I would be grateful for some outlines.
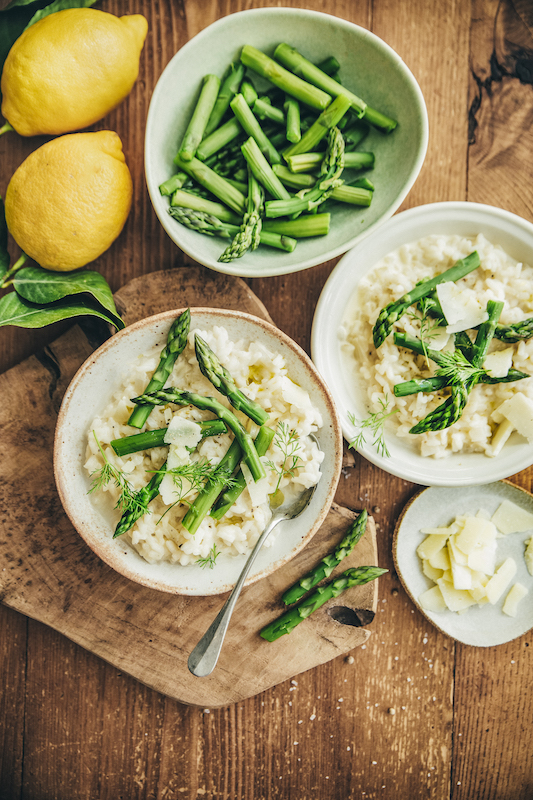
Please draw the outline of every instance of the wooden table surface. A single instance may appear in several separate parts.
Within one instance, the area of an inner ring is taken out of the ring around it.
[[[459,645],[441,635],[415,610],[394,573],[390,549],[395,519],[418,487],[387,475],[358,456],[341,481],[337,500],[346,506],[371,508],[378,524],[380,563],[391,571],[380,583],[379,608],[367,646],[300,675],[256,697],[224,709],[201,709],[180,705],[135,681],[45,626],[0,605],[0,798],[31,800],[216,798],[220,800],[328,800],[332,798],[452,798],[456,800],[524,800],[533,798],[533,649],[531,634],[498,648],[478,649]],[[306,7],[340,16],[372,30],[398,52],[412,70],[424,94],[429,112],[430,140],[425,165],[404,207],[444,200],[466,200],[499,206],[533,221],[533,7],[530,0],[365,0],[353,2],[309,0]],[[138,81],[128,99],[94,129],[111,128],[119,133],[135,183],[135,203],[122,236],[95,264],[115,290],[137,275],[190,263],[165,235],[152,210],[143,178],[143,130],[152,90],[163,68],[179,46],[221,16],[263,3],[174,0],[104,0],[96,6],[116,14],[144,13],[150,22]],[[323,284],[334,266],[332,262],[292,276],[250,280],[250,285],[283,330],[308,349],[314,308]],[[13,328],[0,328],[0,370],[8,369],[59,335],[68,325],[34,332]],[[0,192],[2,196],[12,172],[45,138],[26,139],[10,134],[0,138]],[[531,490],[532,469],[513,477],[514,483]]]

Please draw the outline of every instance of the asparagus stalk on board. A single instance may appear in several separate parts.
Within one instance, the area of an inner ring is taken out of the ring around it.
[[[187,338],[190,327],[190,310],[186,309],[172,324],[168,333],[167,342],[160,355],[160,362],[146,388],[145,392],[151,392],[163,388],[174,367],[175,362],[187,344]],[[128,421],[128,425],[141,429],[152,412],[152,406],[138,406],[133,411]]]
[[[220,89],[220,81],[218,77],[214,75],[206,75],[203,80],[201,91],[198,101],[185,133],[179,152],[180,158],[185,161],[190,161],[195,155],[197,149],[201,142]]]
[[[282,595],[282,601],[287,605],[295,603],[322,580],[329,577],[335,568],[350,554],[365,532],[368,516],[367,511],[363,510],[352,524],[343,538],[332,553],[327,555],[308,573]]]
[[[273,57],[287,67],[297,75],[324,90],[334,97],[343,95],[349,99],[351,106],[356,114],[384,132],[389,134],[397,125],[397,121],[370,107],[362,100],[305,58],[295,49],[284,43],[277,46]]]
[[[221,121],[229,107],[230,103],[234,96],[240,89],[244,76],[245,70],[242,63],[232,63],[229,68],[223,80],[214,106],[209,119],[204,135],[207,137],[220,126]]]
[[[437,377],[443,374],[449,379],[450,373],[453,381],[451,387],[451,394],[443,403],[431,412],[422,420],[410,429],[410,433],[418,434],[430,431],[442,430],[451,426],[460,418],[468,400],[468,395],[478,381],[482,373],[482,366],[504,305],[504,302],[488,301],[487,306],[488,320],[480,326],[474,343],[472,363],[470,364],[460,351],[456,351],[457,360],[462,359],[473,370],[478,370],[468,375],[454,376],[445,365],[437,371]]]
[[[236,476],[232,487],[222,491],[210,513],[211,517],[217,519],[221,519],[234,504],[246,486],[246,482],[241,469]],[[254,441],[254,445],[260,458],[265,455],[275,435],[275,430],[262,425]]]
[[[234,408],[242,412],[257,424],[262,426],[269,418],[269,414],[258,404],[246,397],[238,388],[233,378],[209,346],[197,333],[195,339],[195,351],[200,371],[210,381],[214,387],[226,397]]]
[[[223,222],[212,214],[181,207],[170,207],[169,214],[178,221],[191,229],[204,234],[229,239],[236,235],[239,231],[239,226]],[[260,234],[260,244],[293,253],[297,243],[296,239],[266,230],[262,230]]]
[[[262,188],[257,181],[249,168],[248,181],[248,187],[247,210],[244,216],[239,231],[223,253],[222,253],[217,261],[226,263],[242,256],[251,249],[253,251],[259,246],[262,226],[262,214],[264,206],[264,194]]]
[[[151,393],[140,395],[132,400],[137,404],[164,405],[172,403],[182,406],[192,405],[202,410],[210,411],[223,421],[234,434],[240,445],[255,482],[266,475],[263,466],[259,459],[250,435],[241,424],[235,415],[213,397],[199,395],[193,392],[183,391],[176,388],[170,388]]]
[[[129,454],[157,447],[167,446],[169,444],[165,440],[165,436],[167,432],[167,428],[163,428],[146,431],[141,433],[112,440],[110,444],[117,456],[122,457]],[[198,422],[202,430],[202,439],[207,437],[219,435],[226,432],[226,427],[224,423],[218,419],[212,420],[204,420]]]
[[[300,623],[329,600],[338,596],[344,591],[354,586],[366,584],[384,574],[388,570],[373,566],[363,566],[347,570],[327,584],[319,588],[299,604],[268,625],[260,631],[261,637],[271,642],[290,632]]]
[[[241,54],[241,63],[272,83],[286,93],[307,105],[318,110],[322,110],[328,106],[331,100],[331,96],[322,90],[299,78],[263,53],[250,45],[244,45]]]
[[[136,504],[125,511],[122,515],[116,527],[113,538],[117,538],[127,532],[135,523],[139,519],[146,513],[148,504],[159,495],[159,488],[166,471],[165,466],[154,474],[148,484],[135,493]]]
[[[474,251],[465,258],[458,261],[454,266],[437,276],[427,281],[417,284],[412,290],[396,300],[390,303],[381,310],[373,329],[373,337],[375,348],[379,347],[391,332],[393,326],[403,315],[408,308],[422,298],[431,293],[438,284],[450,281],[457,281],[479,267],[480,261],[478,253]]]

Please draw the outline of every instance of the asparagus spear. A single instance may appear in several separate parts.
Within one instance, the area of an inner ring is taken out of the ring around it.
[[[192,160],[203,137],[209,119],[217,98],[220,87],[220,81],[218,77],[214,75],[208,75],[204,77],[201,92],[195,109],[186,131],[179,151],[179,155],[181,159],[188,162]]]
[[[133,399],[136,404],[164,405],[171,403],[183,406],[192,405],[202,410],[209,410],[225,423],[228,428],[233,432],[247,460],[248,465],[255,481],[259,480],[266,475],[253,444],[251,437],[232,412],[212,397],[199,395],[193,392],[183,391],[176,388],[170,388],[151,393],[141,395]]]
[[[273,165],[273,172],[285,186],[299,190],[313,187],[316,182],[316,175],[301,173],[296,174],[287,167],[280,164],[278,165]]]
[[[322,110],[328,106],[331,100],[331,96],[322,90],[299,78],[290,72],[260,51],[249,45],[245,45],[242,50],[241,60],[244,65],[268,80],[283,91],[312,108]]]
[[[334,56],[330,56],[317,64],[317,68],[328,75],[331,76],[339,72],[340,70],[340,64]]]
[[[182,524],[190,533],[194,535],[203,520],[207,515],[213,504],[226,484],[228,476],[235,470],[242,456],[242,451],[237,438],[231,444],[219,463],[218,467],[213,476],[199,493],[193,502],[182,520]]]
[[[301,126],[300,107],[298,101],[289,95],[285,95],[284,107],[286,120],[286,137],[288,141],[294,144],[300,141],[301,137]]]
[[[230,509],[234,504],[246,486],[246,482],[243,474],[240,469],[234,480],[232,487],[222,491],[209,515],[216,519],[221,519]],[[254,441],[254,445],[260,458],[265,455],[275,434],[275,430],[262,425]]]
[[[397,397],[403,397],[421,392],[426,393],[435,392],[446,387],[448,383],[446,378],[442,376],[435,376],[427,378],[415,379],[394,385],[394,395]],[[527,378],[532,376],[528,374],[515,369],[511,368],[506,376],[500,377],[491,377],[488,373],[484,373],[479,379],[479,383],[494,385],[500,383],[504,383],[513,382]]]
[[[205,137],[200,144],[196,152],[196,157],[202,161],[206,161],[226,147],[243,133],[242,127],[237,119],[233,117],[224,124],[214,130],[210,135]]]
[[[250,80],[245,79],[241,86],[241,92],[247,104],[252,107],[255,102],[258,98],[258,94]]]
[[[188,179],[188,175],[184,172],[180,172],[172,176],[159,186],[160,194],[163,196],[168,196],[173,194],[177,190],[182,188]]]
[[[284,155],[291,171],[295,173],[299,173],[314,169],[320,166],[324,158],[324,153],[316,152],[303,152],[295,154],[289,154],[287,150]],[[362,169],[373,169],[375,162],[375,158],[373,153],[369,152],[345,152],[345,168]]]
[[[333,190],[343,182],[340,177],[344,166],[344,143],[341,132],[335,127],[328,132],[328,146],[321,167],[321,171],[314,188],[304,194],[286,201],[277,200],[266,202],[265,207],[266,216],[271,218],[299,213],[303,211],[311,210],[329,197]]]
[[[290,69],[297,75],[304,78],[312,84],[322,89],[334,97],[343,95],[349,99],[351,106],[356,114],[386,133],[391,132],[398,125],[395,120],[371,108],[362,100],[305,58],[295,49],[286,44],[282,43],[276,49],[273,57]]]
[[[269,120],[279,125],[285,125],[285,114],[282,110],[271,104],[269,98],[265,97],[260,97],[253,103],[253,111],[256,117],[262,120]]]
[[[272,196],[281,200],[289,200],[291,196],[274,172],[272,168],[263,154],[254,138],[250,137],[241,147],[242,152],[254,176],[265,188]]]
[[[488,301],[487,306],[488,320],[480,326],[474,343],[472,363],[468,362],[462,352],[457,351],[453,354],[441,354],[456,357],[456,362],[463,360],[465,365],[469,367],[470,373],[457,373],[457,367],[444,366],[436,372],[437,377],[443,375],[452,383],[450,396],[416,425],[410,429],[410,433],[415,434],[444,429],[451,426],[460,418],[468,400],[468,395],[479,380],[482,374],[482,366],[504,305],[504,302]]]
[[[126,455],[156,447],[168,446],[164,439],[168,428],[162,428],[146,431],[141,433],[112,440],[110,444],[117,456],[122,457]],[[198,422],[202,430],[202,439],[211,436],[215,436],[226,432],[226,427],[222,421],[218,419],[212,420],[205,420]]]
[[[505,343],[515,343],[522,340],[527,340],[533,337],[533,317],[522,321],[508,325],[497,324],[494,336]]]
[[[349,107],[349,102],[345,97],[340,97],[331,102],[304,134],[299,141],[284,151],[284,158],[287,160],[292,156],[312,151],[328,134],[331,129],[337,126],[346,113]]]
[[[226,397],[234,408],[242,412],[257,424],[262,426],[269,418],[269,414],[258,404],[248,398],[240,391],[231,375],[220,362],[216,355],[209,346],[197,333],[195,339],[195,351],[200,371],[210,381],[214,387]]]
[[[218,260],[225,263],[243,256],[249,249],[254,250],[259,246],[262,226],[262,214],[264,206],[264,194],[262,189],[249,168],[248,196],[247,203],[247,210],[239,230],[231,243],[221,255]]]
[[[202,212],[198,212],[191,209],[178,207],[169,208],[169,213],[178,221],[191,229],[210,236],[217,236],[228,239],[236,235],[239,231],[239,226],[223,222],[215,216]],[[295,249],[297,241],[293,238],[266,230],[262,230],[260,234],[260,243],[269,246],[289,252],[291,252]]]
[[[308,573],[282,595],[283,602],[287,605],[294,603],[301,599],[307,591],[311,589],[324,579],[328,578],[341,561],[351,553],[354,547],[358,543],[365,531],[368,517],[367,511],[363,510],[349,528],[342,540],[337,546],[333,552],[327,555]]]
[[[237,213],[244,214],[246,203],[246,199],[244,195],[232,186],[221,176],[197,158],[193,158],[189,161],[183,161],[178,154],[173,161],[178,167],[196,180],[199,184],[207,189],[221,201]]]
[[[204,133],[205,137],[213,133],[220,125],[222,119],[228,108],[233,97],[239,90],[244,76],[245,70],[242,63],[232,63],[228,69],[220,88],[217,98]]]
[[[373,329],[374,344],[377,349],[390,333],[394,324],[401,318],[408,307],[432,292],[436,285],[448,281],[456,281],[468,274],[480,265],[479,254],[475,251],[464,259],[459,260],[454,266],[437,276],[425,282],[416,285],[412,290],[396,300],[390,303],[381,310]]]
[[[241,218],[224,205],[198,196],[182,190],[177,190],[173,195],[171,199],[171,207],[179,207],[186,208],[211,215],[222,221],[235,225],[241,225]]]
[[[154,474],[148,484],[135,493],[136,504],[125,511],[122,515],[118,523],[114,532],[113,538],[117,538],[127,532],[146,512],[148,504],[159,494],[159,488],[165,473],[165,467]]]
[[[174,367],[175,362],[187,344],[187,338],[190,327],[190,310],[186,309],[172,324],[168,333],[167,342],[160,355],[160,361],[145,391],[150,392],[163,388]],[[152,412],[152,406],[139,406],[133,410],[128,421],[129,426],[141,429]]]
[[[302,216],[294,220],[266,220],[263,224],[263,230],[273,232],[284,235],[289,235],[296,239],[326,235],[329,231],[331,214],[326,213],[319,213]]]
[[[270,164],[281,162],[281,156],[271,142],[264,132],[242,94],[237,94],[229,104],[238,121],[246,133],[255,140],[262,153]]]
[[[272,642],[284,635],[289,633],[300,623],[329,600],[338,596],[347,589],[357,585],[362,585],[374,580],[388,570],[375,566],[363,566],[347,570],[327,584],[319,588],[297,606],[287,612],[261,630],[260,634],[262,638]]]

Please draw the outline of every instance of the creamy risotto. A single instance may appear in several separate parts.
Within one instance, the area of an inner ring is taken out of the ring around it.
[[[511,324],[533,316],[533,268],[517,262],[483,236],[471,237],[434,235],[401,247],[383,258],[362,280],[346,311],[339,333],[346,365],[352,372],[354,387],[363,385],[369,413],[381,410],[381,403],[388,403],[388,410],[398,409],[388,423],[388,428],[401,438],[410,440],[423,456],[442,458],[454,452],[482,452],[490,456],[491,439],[496,426],[489,415],[504,401],[519,391],[533,401],[533,379],[527,378],[517,382],[475,386],[460,419],[452,426],[444,430],[415,435],[409,433],[410,428],[443,402],[447,392],[421,393],[395,398],[394,384],[433,375],[437,367],[423,357],[395,345],[392,333],[377,350],[373,345],[372,330],[381,309],[414,287],[420,279],[433,277],[452,267],[456,261],[476,250],[480,257],[481,266],[456,283],[460,286],[473,289],[483,309],[489,300],[504,301],[505,305],[499,321],[503,324]],[[533,373],[533,339],[513,344],[512,367],[529,374]],[[420,322],[407,312],[394,326],[394,330],[420,337]],[[494,338],[488,353],[511,347]],[[446,350],[454,350],[454,338],[452,334],[442,348]],[[426,346],[434,347],[431,338]]]
[[[297,459],[296,468],[283,476],[279,485],[281,492],[304,489],[318,483],[323,454],[308,436],[322,426],[322,417],[306,392],[291,380],[283,356],[254,341],[231,341],[225,327],[215,327],[210,331],[194,329],[190,331],[186,348],[180,356],[166,385],[214,397],[230,409],[229,403],[200,372],[194,351],[194,337],[196,332],[207,342],[243,392],[269,413],[268,427],[293,433]],[[172,476],[167,474],[160,485],[160,495],[151,502],[147,513],[124,535],[143,557],[151,563],[166,561],[183,565],[193,564],[208,557],[216,546],[216,553],[235,555],[247,553],[254,545],[269,519],[269,494],[275,491],[285,457],[275,438],[262,460],[267,476],[256,483],[251,479],[233,507],[218,521],[207,515],[193,536],[180,523],[197,492],[188,493],[185,502],[176,503],[179,491]],[[134,490],[142,488],[165,462],[171,467],[189,460],[218,464],[234,438],[228,433],[203,439],[193,453],[178,444],[155,448],[118,458],[109,443],[113,440],[136,432],[126,424],[135,405],[130,400],[142,393],[159,361],[160,347],[145,354],[125,372],[121,385],[102,414],[95,418],[88,433],[85,468],[90,476],[97,474],[104,464],[95,435],[110,463],[124,474]],[[190,406],[181,408],[172,405],[154,408],[146,424],[146,430],[165,428],[177,417],[184,417],[195,422],[213,418],[213,414]],[[121,492],[112,480],[102,490],[91,495],[96,502],[116,525],[122,513],[114,508]],[[254,438],[259,428],[240,412],[231,409]],[[275,539],[272,535],[264,545],[270,547]]]

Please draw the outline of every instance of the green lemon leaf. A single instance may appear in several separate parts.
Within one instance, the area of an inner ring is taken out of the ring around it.
[[[11,292],[0,299],[0,327],[9,325],[26,328],[41,328],[61,320],[67,319],[79,316],[95,316],[102,319],[118,328],[124,328],[124,323],[117,317],[113,318],[102,310],[82,298],[74,300],[62,300],[46,306],[29,303],[18,296],[17,292]]]
[[[97,0],[55,0],[51,4],[37,11],[31,18],[26,27],[27,28],[46,16],[59,11],[72,8],[89,7],[93,5]]]
[[[110,287],[104,277],[98,272],[91,270],[80,270],[69,272],[53,272],[37,267],[29,266],[19,270],[13,279],[13,285],[18,295],[24,299],[36,304],[46,304],[58,301],[68,296],[82,294],[90,294],[104,310],[108,312],[108,317],[119,322],[115,327],[124,327],[117,312]]]
[[[8,231],[5,219],[5,213],[3,200],[0,197],[0,279],[5,275],[9,268],[10,264],[10,257],[7,249]]]

